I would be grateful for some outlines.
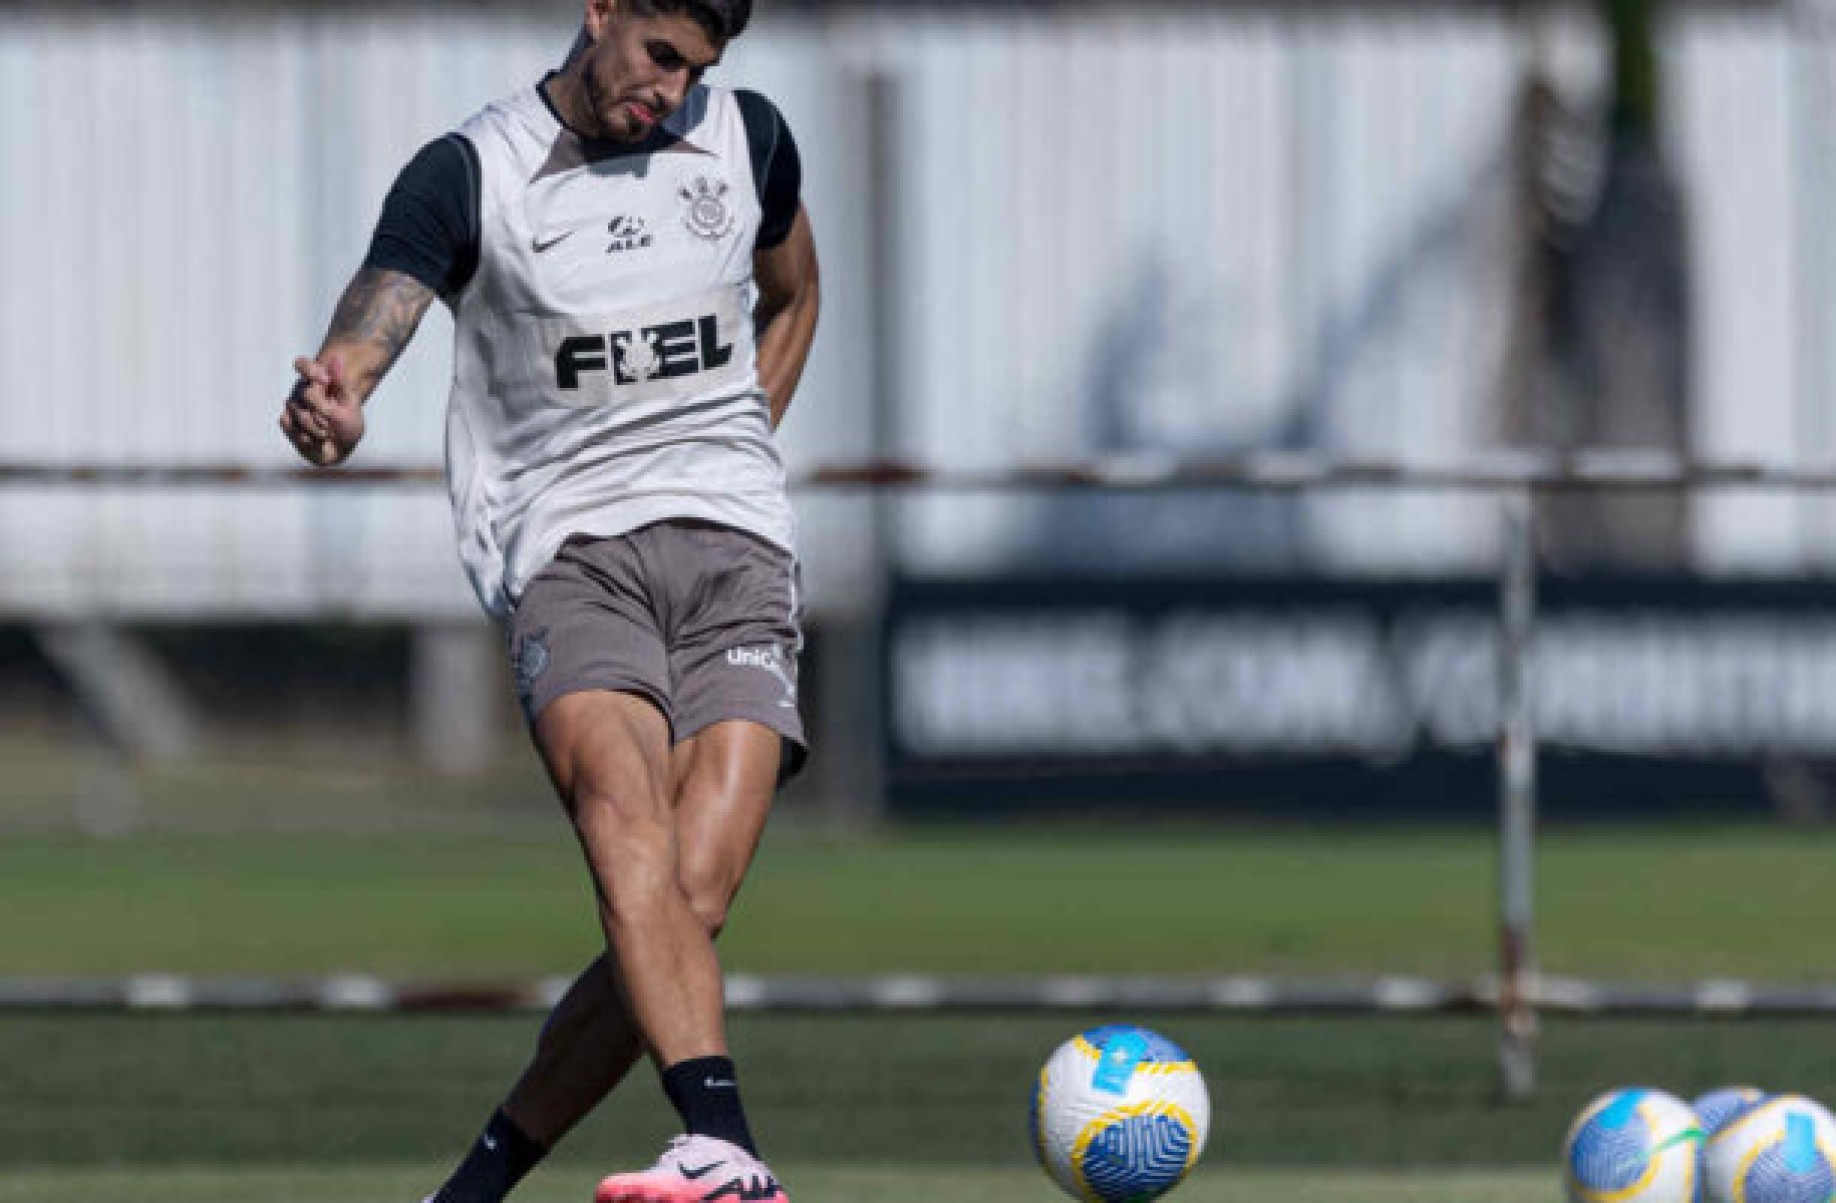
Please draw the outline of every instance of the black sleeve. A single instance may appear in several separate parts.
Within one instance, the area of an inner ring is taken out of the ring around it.
[[[747,90],[738,90],[734,93],[746,127],[755,184],[764,214],[756,243],[757,249],[766,250],[780,245],[789,235],[799,207],[802,173],[799,151],[789,128],[776,106],[761,94]]]
[[[401,171],[386,198],[363,266],[406,273],[449,300],[465,286],[477,268],[480,240],[479,200],[481,179],[475,149],[463,135],[449,134],[424,146]]]

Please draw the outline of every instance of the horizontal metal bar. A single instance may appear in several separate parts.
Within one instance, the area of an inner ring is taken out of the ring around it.
[[[1449,1014],[1494,1012],[1501,996],[1496,978],[1452,982],[1400,977],[1317,980],[1266,977],[1064,976],[997,978],[921,975],[837,977],[734,974],[726,978],[726,1001],[735,1010],[755,1012],[915,1012],[1153,1010],[1241,1014]],[[432,1012],[436,1011],[542,1011],[555,1004],[569,984],[564,978],[494,983],[386,979],[347,973],[324,978],[193,978],[165,974],[109,979],[0,979],[0,1010]],[[1790,985],[1721,981],[1653,985],[1546,978],[1532,980],[1527,991],[1540,1011],[1553,1014],[1733,1016],[1836,1015],[1836,984]]]
[[[1225,490],[1273,491],[1339,489],[1493,491],[1743,489],[1836,490],[1836,464],[1787,466],[1750,463],[1709,463],[1641,453],[1590,452],[1564,456],[1517,453],[1438,463],[1344,459],[1264,454],[1204,459],[1122,456],[1068,462],[979,467],[934,466],[894,460],[820,466],[792,473],[791,485],[800,490],[894,489],[951,492],[1094,490],[1135,491]],[[334,469],[228,464],[49,463],[0,461],[0,488],[63,487],[169,488],[422,487],[443,484],[443,470],[432,466],[343,467]]]

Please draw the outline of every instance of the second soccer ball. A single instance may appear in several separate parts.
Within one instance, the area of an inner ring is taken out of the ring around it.
[[[1708,1142],[1706,1155],[1707,1193],[1710,1203],[1836,1203],[1836,1118],[1820,1104],[1803,1096],[1787,1094],[1769,1099],[1730,1122]]]
[[[1564,1179],[1569,1203],[1695,1203],[1700,1183],[1700,1156],[1703,1139],[1699,1118],[1689,1105],[1662,1090],[1631,1088],[1608,1092],[1589,1103],[1572,1124],[1564,1144]]]

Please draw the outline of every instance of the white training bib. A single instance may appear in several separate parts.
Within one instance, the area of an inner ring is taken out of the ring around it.
[[[483,110],[460,129],[477,154],[480,171],[480,247],[477,271],[454,299],[456,360],[448,414],[447,465],[462,562],[486,610],[501,618],[569,536],[614,536],[665,518],[699,519],[743,529],[795,554],[795,528],[755,358],[752,259],[761,217],[743,118],[730,92],[698,86],[643,151],[582,140],[560,124],[534,85]]]

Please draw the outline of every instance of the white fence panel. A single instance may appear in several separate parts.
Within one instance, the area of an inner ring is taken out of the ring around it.
[[[843,19],[771,18],[734,48],[721,79],[764,88],[787,110],[804,148],[829,300],[817,352],[785,440],[799,466],[870,453],[876,306],[888,306],[900,369],[891,451],[937,464],[988,465],[1097,453],[1287,448],[1415,460],[1451,460],[1493,444],[1497,358],[1509,319],[1503,236],[1505,130],[1524,49],[1516,26],[1494,15],[968,14],[875,12]],[[405,11],[261,17],[204,12],[0,14],[0,460],[285,463],[274,421],[292,355],[313,349],[394,173],[418,145],[557,61],[570,33],[554,16]],[[0,490],[0,612],[471,614],[441,498],[424,493],[33,492]],[[1826,458],[1836,451],[1836,422],[1820,421],[1799,333],[1829,257],[1802,253],[1818,192],[1804,188],[1802,58],[1782,17],[1679,15],[1668,38],[1675,161],[1688,186],[1697,302],[1697,450],[1708,457]],[[1288,543],[1343,568],[1442,568],[1489,558],[1495,535],[1484,508],[1389,496],[1363,505],[1225,498],[1175,511],[1150,498],[1108,520],[1076,500],[990,497],[902,503],[902,557],[931,571],[1131,547],[1143,555],[1251,556]],[[422,464],[438,459],[451,327],[438,310],[374,403],[363,463]],[[1792,569],[1820,553],[1812,501],[1726,497],[1702,503],[1698,550],[1710,566]],[[863,593],[869,531],[857,502],[802,500],[812,597],[824,609]],[[884,135],[903,189],[886,214],[871,211],[868,159]],[[890,78],[897,101],[888,131],[871,126],[863,79]],[[1597,62],[1599,38],[1577,25],[1562,48],[1570,61]],[[889,240],[900,279],[875,280],[876,239]]]

